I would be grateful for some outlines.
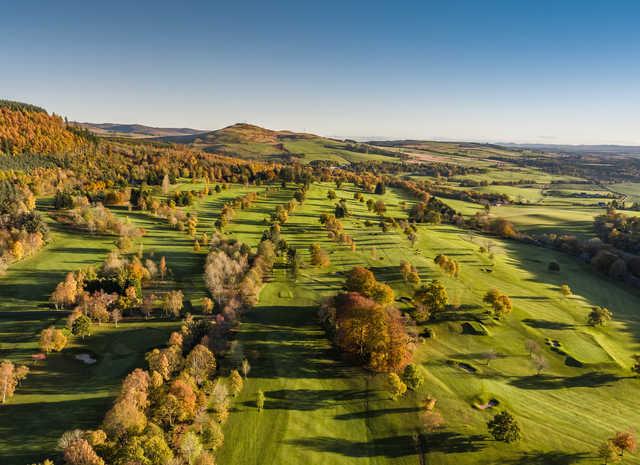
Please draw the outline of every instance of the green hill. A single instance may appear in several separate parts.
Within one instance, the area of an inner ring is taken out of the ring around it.
[[[156,138],[162,141],[188,145],[205,151],[249,159],[261,159],[283,161],[299,160],[306,163],[317,160],[321,160],[337,164],[346,164],[359,161],[391,161],[397,159],[398,154],[393,151],[347,140],[340,140],[322,137],[312,134],[287,131],[276,131],[245,123],[239,123],[218,130],[194,135]]]

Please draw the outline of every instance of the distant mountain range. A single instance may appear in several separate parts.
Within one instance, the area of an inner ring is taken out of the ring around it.
[[[206,132],[202,130],[187,128],[161,128],[135,124],[105,123],[96,123],[78,122],[77,125],[86,129],[98,135],[105,136],[113,136],[137,138],[167,137],[184,136],[188,136]]]

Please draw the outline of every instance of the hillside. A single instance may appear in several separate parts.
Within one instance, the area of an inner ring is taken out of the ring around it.
[[[79,131],[75,131],[67,126],[61,117],[54,114],[50,115],[42,108],[28,104],[0,99],[0,153],[16,155],[26,153],[42,155],[43,154],[63,154],[72,152],[78,149],[85,141],[84,135]]]
[[[261,159],[283,161],[299,160],[306,163],[318,160],[339,164],[345,164],[360,161],[376,160],[381,161],[391,161],[397,158],[397,153],[393,151],[347,140],[343,141],[306,133],[298,133],[290,131],[276,131],[245,123],[239,123],[221,129],[200,134],[157,138],[162,141],[188,145],[208,152],[219,153],[236,157],[251,159]]]
[[[202,133],[202,130],[187,128],[168,128],[154,127],[137,124],[105,123],[100,123],[78,122],[77,125],[99,136],[111,136],[136,138],[159,137],[187,136]]]

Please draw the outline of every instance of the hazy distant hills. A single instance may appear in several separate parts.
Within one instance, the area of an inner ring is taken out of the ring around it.
[[[273,130],[246,123],[239,123],[216,130],[206,131],[189,128],[160,128],[137,124],[101,123],[74,123],[100,136],[146,139],[186,145],[209,152],[249,159],[288,161],[298,160],[308,162],[319,160],[340,164],[361,161],[382,161],[407,157],[425,161],[440,161],[442,156],[519,156],[522,152],[531,150],[548,154],[640,157],[640,147],[619,145],[587,145],[488,143],[431,141],[421,140],[383,140],[363,142],[348,139],[344,140],[284,130]]]
[[[537,150],[545,152],[552,152],[568,154],[593,155],[611,155],[634,156],[640,156],[640,146],[606,144],[598,145],[580,145],[546,144],[525,144],[503,143],[499,145],[509,148],[523,148]]]
[[[182,136],[188,136],[205,132],[202,130],[187,128],[163,128],[153,127],[137,124],[103,123],[88,123],[85,122],[76,124],[98,135],[105,136],[113,136],[137,138],[165,137]]]

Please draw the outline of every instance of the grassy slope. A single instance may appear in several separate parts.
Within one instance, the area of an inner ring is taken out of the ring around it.
[[[37,255],[12,266],[7,275],[0,280],[0,293],[3,297],[0,306],[1,356],[20,363],[27,363],[33,371],[7,405],[2,406],[3,413],[0,417],[0,449],[4,465],[22,465],[36,459],[53,450],[60,434],[71,427],[92,427],[99,422],[121,380],[131,368],[142,364],[144,352],[164,340],[170,328],[176,325],[163,322],[143,321],[122,323],[116,331],[110,324],[95,329],[94,334],[85,344],[75,341],[69,349],[60,354],[51,355],[48,360],[35,366],[31,364],[30,355],[38,352],[38,335],[42,329],[64,318],[66,312],[52,312],[47,303],[50,293],[66,272],[96,263],[103,259],[112,247],[113,237],[79,235],[60,229],[54,229],[50,244]],[[89,367],[74,359],[74,353],[90,352],[98,355],[98,363]]]
[[[345,367],[331,350],[313,320],[318,299],[337,290],[343,279],[335,274],[356,264],[367,264],[401,294],[409,292],[399,280],[397,265],[402,258],[411,258],[425,278],[444,278],[454,302],[466,304],[473,315],[460,315],[456,318],[482,318],[481,297],[489,287],[496,286],[512,296],[517,310],[504,323],[487,323],[492,337],[460,335],[460,322],[444,321],[435,325],[438,338],[421,345],[416,355],[427,373],[427,383],[420,394],[434,393],[449,424],[445,430],[427,439],[428,460],[434,463],[594,463],[590,457],[601,439],[637,423],[637,381],[628,377],[628,362],[636,347],[638,296],[583,269],[571,258],[542,249],[494,241],[496,256],[492,274],[480,270],[490,266],[491,260],[477,251],[484,238],[471,243],[467,234],[450,226],[420,227],[420,239],[415,254],[395,232],[387,235],[359,227],[367,213],[357,204],[350,202],[354,216],[345,222],[360,247],[356,254],[322,239],[316,222],[319,212],[328,211],[332,203],[324,199],[326,188],[313,187],[306,203],[283,229],[288,241],[303,248],[317,240],[332,252],[332,266],[326,270],[307,269],[294,288],[280,271],[262,293],[260,306],[246,316],[238,336],[255,368],[225,430],[227,444],[218,455],[221,463],[281,463],[285,460],[310,463],[416,463],[418,456],[411,434],[415,433],[417,396],[411,395],[399,403],[389,402],[381,391],[381,379],[368,379],[359,369]],[[472,409],[469,401],[484,390],[516,414],[525,431],[525,441],[515,446],[498,445],[486,438],[485,422],[491,414]],[[618,317],[611,327],[598,331],[583,325],[590,304],[608,305]],[[550,363],[549,371],[537,378],[526,356],[523,343],[528,337],[538,341]],[[432,258],[443,251],[462,262],[462,276],[456,280],[444,277],[433,267]],[[585,363],[585,368],[572,368],[543,344],[545,337],[559,340],[568,353]],[[480,371],[472,375],[444,363],[451,358],[469,362]],[[253,406],[256,389],[263,389],[267,397],[266,410],[259,414]],[[496,348],[500,358],[485,368],[478,354]],[[561,297],[557,287],[566,280],[577,294],[569,299]],[[545,269],[551,258],[560,261],[563,272],[550,275]],[[374,244],[381,259],[373,259],[369,250]],[[352,192],[339,193],[350,199]],[[388,203],[396,203],[391,192]]]
[[[56,441],[65,430],[76,428],[93,428],[98,425],[125,375],[135,367],[144,366],[144,353],[165,342],[169,332],[178,326],[178,322],[159,320],[123,321],[116,330],[110,323],[94,329],[94,335],[83,342],[74,339],[72,346],[60,354],[52,354],[47,361],[31,367],[32,372],[7,405],[2,407],[4,414],[0,416],[0,448],[3,465],[20,465],[41,458],[55,449]],[[60,228],[53,224],[53,232],[49,245],[37,255],[12,266],[7,275],[0,280],[0,306],[1,356],[20,363],[31,363],[30,355],[38,352],[38,335],[42,329],[57,322],[63,326],[66,312],[52,312],[47,303],[50,293],[66,273],[86,266],[99,264],[113,247],[114,236],[94,236]],[[142,213],[115,209],[119,215],[128,217],[148,232],[143,239],[145,255],[152,253],[157,259],[164,254],[177,282],[168,286],[184,289],[185,297],[197,305],[205,292],[202,275],[206,247],[200,254],[193,253],[193,242],[186,234],[168,228],[165,220]],[[207,197],[192,208],[200,217],[199,231],[210,232],[217,214],[223,202],[256,188],[234,186],[220,194]],[[89,367],[74,359],[74,354],[88,352],[98,355],[98,363]],[[177,189],[195,189],[203,186],[178,185]]]
[[[630,357],[637,347],[639,317],[635,311],[638,306],[638,297],[627,290],[584,269],[569,257],[546,250],[513,243],[495,242],[498,251],[492,274],[481,270],[490,266],[490,260],[476,251],[483,240],[470,243],[468,237],[451,227],[442,226],[435,228],[422,228],[418,247],[430,256],[442,252],[456,256],[462,265],[461,277],[456,280],[436,275],[445,281],[453,300],[468,306],[468,310],[435,325],[436,339],[422,346],[417,355],[429,373],[427,390],[436,396],[452,431],[470,437],[483,434],[489,414],[468,408],[472,399],[483,392],[497,399],[519,419],[525,432],[525,441],[515,446],[504,446],[483,440],[469,441],[468,447],[459,454],[433,453],[436,463],[595,463],[589,460],[600,441],[617,430],[635,427],[638,422],[637,380],[629,376]],[[485,321],[491,336],[461,335],[461,322],[482,318],[481,299],[485,291],[496,286],[513,297],[515,312],[503,322]],[[593,329],[585,325],[586,316],[592,304],[606,305],[616,313],[616,322],[606,329]],[[532,338],[543,348],[542,352],[550,363],[550,369],[537,377],[524,347],[524,340]],[[585,364],[585,368],[574,368],[566,364],[566,358],[551,351],[545,344],[545,338],[558,340],[569,354]],[[474,365],[479,372],[472,374],[446,364],[450,358]],[[559,285],[568,281],[576,296],[568,298],[560,296]],[[486,367],[481,355],[493,348],[499,358]],[[558,260],[563,270],[558,274],[546,271],[549,260]]]
[[[341,362],[317,323],[317,304],[322,297],[334,293],[341,285],[342,277],[336,274],[362,262],[376,267],[382,260],[372,258],[368,246],[354,255],[347,247],[327,241],[318,221],[319,213],[331,211],[333,202],[326,200],[327,185],[321,187],[313,185],[307,200],[290,218],[282,230],[286,240],[305,255],[310,242],[320,242],[331,254],[332,266],[324,271],[307,267],[294,285],[284,270],[276,270],[273,280],[262,292],[259,305],[244,317],[237,337],[253,367],[246,389],[235,404],[235,409],[225,427],[226,445],[219,453],[220,463],[264,464],[277,463],[413,463],[415,450],[411,438],[417,409],[411,399],[392,403],[381,388],[381,379],[367,375],[364,371]],[[376,242],[381,256],[385,257],[393,238],[375,239],[361,225],[364,218],[374,218],[363,205],[351,201],[354,219],[345,221],[347,228],[359,244]],[[255,408],[255,393],[261,388],[266,394],[265,412],[259,413]],[[386,200],[389,207],[398,214],[398,198],[390,193]],[[339,191],[346,198],[352,198],[353,190]]]
[[[374,219],[362,204],[354,202],[352,186],[345,186],[337,194],[348,199],[352,215],[344,224],[359,246],[357,253],[327,240],[317,220],[320,213],[331,211],[333,203],[325,198],[329,185],[313,185],[308,198],[282,229],[286,239],[305,253],[310,242],[320,242],[331,254],[332,266],[324,271],[307,267],[295,285],[280,268],[263,291],[259,306],[244,317],[238,336],[254,368],[225,428],[226,444],[219,454],[219,463],[417,463],[419,454],[411,437],[417,426],[417,401],[426,391],[435,394],[448,423],[446,429],[426,442],[430,463],[596,463],[589,458],[601,438],[638,423],[637,381],[628,377],[629,356],[636,350],[638,297],[582,268],[568,257],[546,250],[493,240],[496,256],[492,274],[483,271],[492,261],[476,252],[484,238],[471,243],[467,234],[450,226],[421,227],[416,251],[397,232],[383,234],[377,227],[365,228],[364,219]],[[365,372],[341,362],[315,321],[318,300],[337,291],[344,279],[339,273],[357,264],[365,264],[403,296],[410,292],[399,280],[398,263],[406,257],[419,267],[422,278],[444,278],[454,302],[469,305],[467,318],[480,317],[479,302],[486,289],[495,285],[514,297],[516,312],[501,324],[487,323],[492,336],[461,336],[459,320],[436,323],[437,338],[420,346],[416,356],[424,367],[428,380],[421,393],[393,403],[386,398],[381,379],[367,377]],[[166,323],[158,323],[158,331],[126,333],[124,324],[117,332],[109,326],[88,341],[90,351],[106,355],[91,369],[64,355],[50,358],[44,372],[30,377],[6,409],[24,419],[19,428],[8,414],[0,418],[3,463],[18,464],[52,447],[57,436],[70,427],[92,427],[99,421],[123,375],[133,366],[141,365],[141,353],[165,339]],[[60,236],[40,255],[15,266],[1,283],[13,299],[3,303],[6,311],[31,309],[42,303],[64,272],[100,260],[109,249],[111,238]],[[165,256],[188,297],[196,302],[204,291],[201,275],[205,251],[195,254],[185,233],[169,230],[163,221],[143,214],[122,212],[147,229],[145,251]],[[488,413],[471,409],[470,398],[485,390],[513,412],[525,428],[525,441],[515,446],[499,446],[483,437]],[[288,200],[293,190],[285,189],[261,200],[249,210],[239,212],[227,231],[255,246],[265,226],[263,220],[278,204]],[[4,313],[3,340],[12,345],[22,339],[24,354],[32,353],[43,314],[21,324],[15,313]],[[223,201],[255,188],[234,187],[218,196],[207,197],[194,207],[200,218],[199,232],[209,231]],[[522,344],[527,337],[539,340],[551,365],[545,375],[534,377]],[[594,330],[583,325],[590,304],[609,305],[617,321],[605,330]],[[445,252],[462,262],[461,278],[455,280],[443,277],[432,263],[434,254]],[[571,355],[587,364],[586,368],[571,368],[544,346],[544,337],[556,338]],[[479,369],[473,375],[445,364],[449,359],[463,360]],[[390,189],[385,198],[392,214],[400,217],[399,196]],[[259,414],[253,406],[256,389],[264,389],[267,399],[265,411]],[[494,347],[501,356],[486,368],[477,355]],[[566,280],[578,297],[560,298],[557,286]],[[560,274],[548,274],[545,266],[553,257],[563,265]],[[34,291],[32,279],[51,273],[49,281],[38,279],[39,295]]]

